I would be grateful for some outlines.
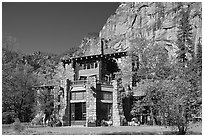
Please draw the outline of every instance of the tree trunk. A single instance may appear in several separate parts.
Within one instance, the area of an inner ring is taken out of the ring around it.
[[[179,128],[178,126],[179,130],[178,134],[181,135],[185,135],[186,133],[184,126],[179,126]]]
[[[157,125],[156,124],[153,113],[152,108],[150,105],[150,114],[151,120],[153,125]]]

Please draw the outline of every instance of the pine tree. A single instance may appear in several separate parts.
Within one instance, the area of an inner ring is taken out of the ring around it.
[[[192,27],[190,23],[190,8],[189,6],[186,8],[182,8],[180,13],[181,17],[180,17],[178,29],[177,34],[177,36],[178,40],[177,38],[178,46],[179,50],[177,58],[179,59],[179,62],[184,63],[188,60],[187,57],[187,53],[190,53],[193,58],[194,54],[194,51],[192,39]]]

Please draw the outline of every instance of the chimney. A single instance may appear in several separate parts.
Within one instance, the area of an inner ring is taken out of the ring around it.
[[[101,53],[103,56],[104,52],[103,50],[104,46],[104,38],[101,38]]]

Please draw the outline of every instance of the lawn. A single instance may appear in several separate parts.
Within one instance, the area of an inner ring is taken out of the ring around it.
[[[26,128],[23,132],[19,133],[17,133],[13,130],[12,126],[3,126],[2,130],[2,134],[5,135],[12,134],[41,135],[151,135],[172,134],[176,134],[174,130],[173,132],[170,128],[166,128],[161,126],[151,126],[143,125],[141,126],[130,126],[110,127],[30,127]],[[202,125],[201,123],[199,124],[195,124],[191,125],[191,129],[189,130],[188,134],[195,135],[201,135],[202,133]]]

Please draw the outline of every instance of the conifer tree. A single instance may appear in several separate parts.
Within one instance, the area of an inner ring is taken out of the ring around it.
[[[186,8],[182,8],[180,13],[181,17],[180,17],[178,29],[177,34],[177,36],[178,40],[177,38],[178,46],[179,50],[177,58],[179,59],[179,62],[184,63],[188,60],[187,57],[187,53],[190,53],[192,58],[194,55],[194,51],[192,39],[192,27],[190,23],[190,8],[189,6]]]

